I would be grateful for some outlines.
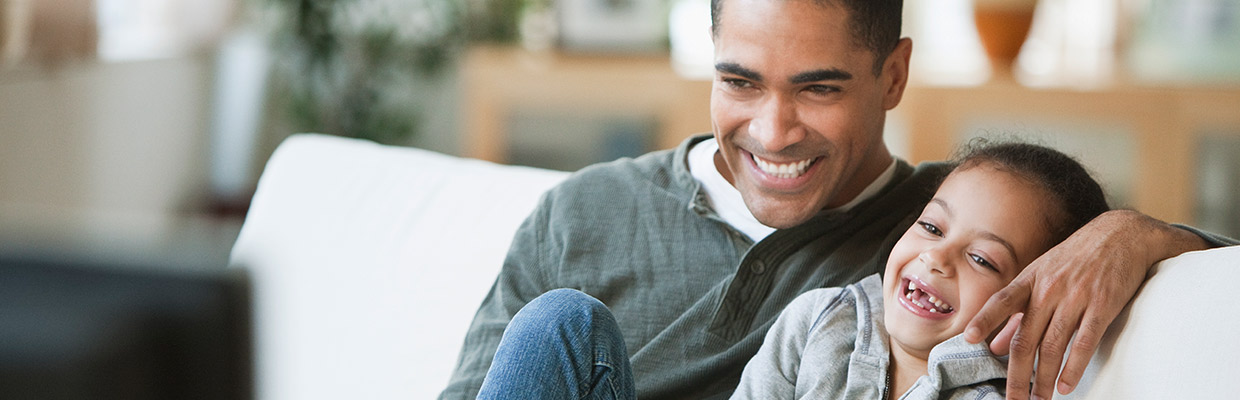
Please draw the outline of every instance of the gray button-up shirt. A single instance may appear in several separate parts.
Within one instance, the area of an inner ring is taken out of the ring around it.
[[[698,136],[673,149],[589,167],[580,171],[548,193],[517,233],[500,275],[478,311],[466,337],[460,360],[443,399],[474,399],[507,323],[526,302],[554,288],[577,288],[604,302],[616,316],[629,350],[639,399],[728,397],[736,387],[745,363],[757,352],[768,329],[785,306],[798,295],[811,289],[847,285],[882,270],[890,249],[930,197],[947,166],[931,163],[914,168],[899,161],[893,179],[877,195],[844,213],[823,213],[796,227],[778,230],[756,244],[717,218],[687,167],[687,151],[693,144],[710,136]]]

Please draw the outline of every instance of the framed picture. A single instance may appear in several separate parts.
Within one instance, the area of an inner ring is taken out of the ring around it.
[[[559,24],[560,43],[563,49],[571,51],[637,53],[667,51],[668,23],[666,0],[559,0],[556,5]]]

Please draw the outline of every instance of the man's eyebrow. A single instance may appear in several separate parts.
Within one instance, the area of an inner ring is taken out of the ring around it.
[[[790,78],[789,82],[793,84],[798,84],[822,81],[841,81],[850,80],[853,78],[852,74],[842,70],[836,69],[822,69],[799,73]]]
[[[762,76],[757,72],[744,67],[736,63],[724,62],[715,64],[715,69],[720,72],[739,76],[757,82],[762,82]]]

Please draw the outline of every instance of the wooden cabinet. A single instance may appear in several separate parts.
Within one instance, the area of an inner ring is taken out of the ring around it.
[[[1097,90],[1041,89],[1024,87],[1012,82],[998,82],[972,87],[946,87],[911,84],[901,105],[894,111],[907,127],[908,157],[911,162],[945,159],[968,130],[986,121],[1004,120],[1015,124],[1060,121],[1111,124],[1127,134],[1134,145],[1129,206],[1170,222],[1194,223],[1196,149],[1203,133],[1229,132],[1240,136],[1240,90],[1208,88],[1150,88],[1121,85]],[[470,50],[463,67],[462,138],[465,156],[500,162],[506,161],[509,124],[514,112],[548,112],[565,113],[606,112],[655,116],[659,125],[655,147],[672,148],[689,135],[710,131],[709,107],[711,82],[687,80],[675,74],[667,56],[619,56],[568,54],[553,51],[535,52],[503,47],[477,47]]]
[[[1036,124],[1042,121],[1061,121],[1109,124],[1120,127],[1136,145],[1131,198],[1132,207],[1165,221],[1194,223],[1196,154],[1201,135],[1222,133],[1240,136],[1240,90],[1211,88],[1154,88],[1121,86],[1087,91],[1027,88],[1011,82],[998,82],[975,87],[951,87],[913,86],[908,88],[902,104],[896,109],[908,125],[910,161],[937,160],[948,156],[960,137],[970,134],[964,130],[977,126],[978,121],[1007,120],[1014,123]],[[1091,149],[1103,153],[1109,149]]]
[[[529,112],[552,111],[563,114],[608,112],[631,115],[636,114],[655,116],[659,126],[654,145],[658,148],[671,148],[690,135],[710,131],[709,106],[711,82],[684,79],[674,73],[668,56],[626,56],[567,54],[553,51],[532,52],[514,48],[478,47],[470,50],[465,59],[462,75],[463,87],[462,116],[464,156],[498,162],[506,161],[507,124],[515,111]]]

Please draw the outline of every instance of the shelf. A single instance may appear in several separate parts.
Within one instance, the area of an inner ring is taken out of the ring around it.
[[[552,111],[565,114],[606,112],[621,115],[647,115],[656,117],[658,129],[655,146],[659,148],[671,148],[690,135],[710,131],[709,104],[711,85],[709,81],[688,80],[676,75],[667,56],[618,56],[562,53],[553,51],[535,52],[503,47],[477,47],[470,50],[465,59],[462,78],[464,85],[462,106],[464,155],[502,163],[506,160],[507,127],[515,111]]]
[[[997,82],[974,87],[943,87],[914,84],[907,89],[903,102],[895,111],[909,126],[909,162],[945,159],[968,128],[996,120],[1033,126],[1048,123],[1102,124],[1117,127],[1133,142],[1132,179],[1128,202],[1124,204],[1166,221],[1193,223],[1196,194],[1196,151],[1201,135],[1225,132],[1240,135],[1240,90],[1205,88],[1154,88],[1123,85],[1091,90],[1025,88],[1013,82]],[[578,114],[606,112],[621,115],[653,115],[658,123],[657,148],[671,148],[692,134],[710,131],[711,82],[687,80],[674,74],[667,56],[616,56],[536,52],[500,47],[475,47],[468,52],[463,69],[463,152],[466,156],[505,163],[508,146],[508,128],[515,112]]]
[[[1008,81],[975,87],[910,86],[898,111],[906,119],[910,132],[910,161],[938,160],[948,156],[960,137],[970,133],[963,131],[982,121],[1006,120],[1018,124],[1036,124],[1048,121],[1109,124],[1123,128],[1135,143],[1134,180],[1132,184],[1131,207],[1166,221],[1192,223],[1194,217],[1196,150],[1200,137],[1204,134],[1222,132],[1240,135],[1240,91],[1208,88],[1155,88],[1124,86],[1085,91],[1027,88]]]

